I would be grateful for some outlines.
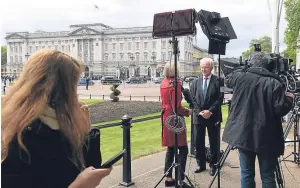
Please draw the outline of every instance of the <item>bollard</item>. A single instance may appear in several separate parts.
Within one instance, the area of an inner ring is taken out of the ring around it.
[[[131,100],[131,94],[130,96],[130,102]]]
[[[146,96],[144,96],[144,101],[146,101]]]
[[[104,94],[102,97],[104,101]]]
[[[159,100],[160,102],[161,98],[159,95]]]
[[[229,100],[228,108],[228,112],[230,112],[231,108],[231,100]]]
[[[195,129],[194,131],[195,127],[193,123],[193,113],[195,112],[192,112],[191,117],[191,134],[190,149],[190,155],[188,156],[195,158],[196,153],[195,152]]]
[[[124,156],[123,157],[123,181],[119,184],[126,187],[128,187],[134,184],[132,181],[131,172],[131,147],[130,134],[131,122],[132,118],[126,115],[125,114],[122,118],[123,137],[123,149],[127,150],[126,151]]]
[[[92,96],[90,93],[90,98],[91,100]]]

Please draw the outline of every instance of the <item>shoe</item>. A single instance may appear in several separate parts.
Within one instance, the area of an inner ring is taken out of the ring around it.
[[[210,170],[210,175],[213,176],[215,175],[217,169],[215,168],[217,167],[211,167]]]
[[[165,183],[165,187],[171,187],[175,186],[175,180],[169,181],[166,180]]]
[[[200,173],[206,170],[206,168],[202,168],[198,166],[194,172],[195,173]]]

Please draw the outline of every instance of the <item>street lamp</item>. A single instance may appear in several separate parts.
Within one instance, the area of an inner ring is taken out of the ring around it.
[[[156,58],[156,57],[153,53],[153,57],[152,55],[151,58],[153,61],[151,65],[150,64],[151,70],[151,80],[154,80],[152,79],[156,77],[156,75],[157,63],[155,62]]]
[[[133,58],[133,54],[131,54],[130,59],[133,61],[129,64],[129,68],[133,71],[131,73],[131,77],[134,77],[135,75],[135,63],[133,62],[134,56]]]
[[[116,69],[117,67],[116,71],[118,80],[119,79],[120,79],[121,74],[121,70],[122,66],[119,65],[119,60],[117,63]]]

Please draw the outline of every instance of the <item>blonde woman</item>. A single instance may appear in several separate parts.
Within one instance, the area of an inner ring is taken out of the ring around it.
[[[167,148],[164,173],[168,171],[167,178],[165,182],[165,187],[170,187],[175,185],[175,181],[172,177],[172,170],[173,169],[169,170],[174,160],[175,152],[176,152],[174,146],[175,146],[174,139],[175,135],[173,131],[168,127],[166,123],[166,119],[170,116],[174,115],[175,108],[174,104],[175,98],[175,92],[177,92],[177,104],[176,108],[179,116],[183,117],[187,117],[191,115],[192,111],[183,107],[181,104],[182,98],[181,83],[179,79],[178,80],[177,91],[173,86],[175,75],[175,67],[173,62],[166,64],[164,68],[163,73],[165,77],[160,86],[160,91],[162,103],[162,146],[166,146]],[[185,172],[185,169],[188,151],[186,133],[184,129],[182,132],[178,134],[178,138],[179,160],[181,166],[182,172]],[[185,174],[181,173],[181,182],[183,183],[183,187],[187,185],[183,182]]]
[[[68,187],[73,188],[94,188],[100,183],[101,179],[108,175],[112,169],[96,169],[93,167],[87,167],[88,161],[85,160],[84,151],[85,145],[90,129],[90,122],[88,108],[77,100],[77,86],[81,72],[81,64],[75,59],[70,56],[55,50],[42,50],[35,53],[28,59],[23,72],[15,83],[11,86],[2,100],[1,130],[2,136],[1,143],[2,171],[1,176],[2,186],[6,188],[20,187],[25,188],[64,188]]]

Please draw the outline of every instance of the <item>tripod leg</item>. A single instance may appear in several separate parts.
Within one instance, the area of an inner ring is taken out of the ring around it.
[[[226,160],[226,159],[228,156],[230,152],[230,149],[231,151],[234,147],[230,145],[228,145],[223,155],[220,159],[217,165],[217,167],[218,167],[212,180],[209,186],[209,188],[211,188],[215,180],[223,165]]]
[[[278,185],[278,188],[284,188],[284,187],[281,171],[279,161],[278,161],[276,165],[275,173],[277,185]]]
[[[192,183],[188,176],[185,174],[184,175],[185,177],[189,183],[191,187],[191,188],[195,188],[195,187]]]
[[[158,186],[167,175],[171,169],[175,167],[175,163],[173,163],[170,168],[166,171],[164,175],[154,187],[155,188]]]

